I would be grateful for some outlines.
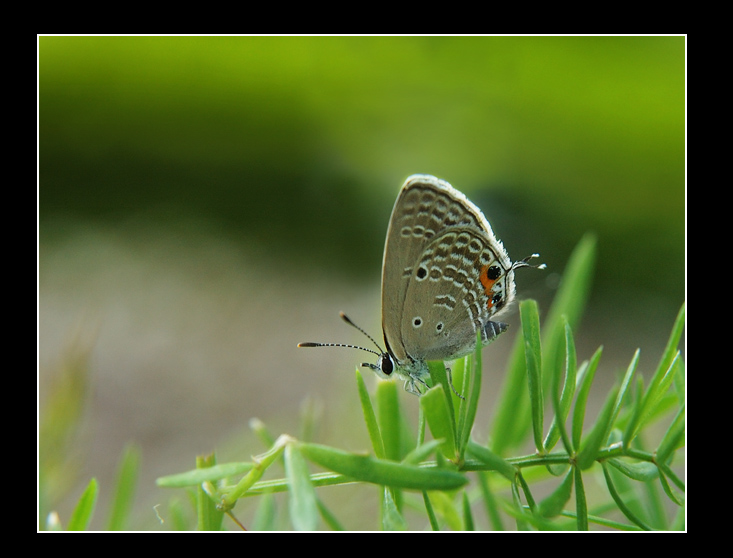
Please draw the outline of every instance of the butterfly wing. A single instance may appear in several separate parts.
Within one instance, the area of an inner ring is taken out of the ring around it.
[[[431,349],[434,343],[439,347],[440,341],[433,339],[429,344],[421,334],[413,339],[414,329],[409,323],[415,314],[414,308],[427,308],[436,314],[434,320],[436,324],[443,315],[430,296],[432,292],[427,286],[434,286],[435,282],[417,278],[418,268],[430,246],[437,250],[443,242],[456,242],[459,235],[458,231],[481,238],[489,238],[494,246],[494,257],[504,270],[511,270],[511,261],[500,243],[494,236],[490,226],[479,209],[462,194],[446,182],[428,175],[412,175],[402,186],[391,215],[384,252],[382,284],[382,322],[385,341],[400,364],[411,358],[440,358],[422,355],[422,349],[431,350],[431,355],[436,351]],[[469,321],[461,322],[458,314],[448,313],[454,321],[453,338],[465,338],[468,333],[461,328],[473,327]],[[507,299],[513,295],[513,271],[506,274]],[[456,233],[455,238],[443,236],[450,230]],[[463,299],[456,295],[457,304],[464,305]],[[408,297],[408,292],[415,282],[414,292]],[[447,285],[448,279],[441,279]]]
[[[493,316],[510,302],[514,294],[514,271],[501,260],[505,253],[498,241],[473,227],[455,226],[447,229],[428,244],[417,260],[407,285],[401,323],[401,335],[407,353],[429,360],[451,360],[469,353],[475,348],[476,330],[482,330],[483,345],[488,344],[498,333],[487,327]]]

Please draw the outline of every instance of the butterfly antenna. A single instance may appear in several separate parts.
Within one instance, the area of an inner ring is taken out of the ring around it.
[[[347,323],[360,331],[374,343],[380,351],[379,352],[363,347],[349,344],[333,343],[307,342],[299,343],[297,347],[340,347],[358,349],[380,356],[384,353],[381,348],[371,336],[353,322],[342,312],[340,312],[341,318]]]
[[[536,265],[529,264],[529,260],[540,257],[538,256],[540,255],[535,253],[520,260],[512,264],[511,270],[523,267],[533,267],[537,269],[546,269],[546,264],[544,263]]]
[[[380,355],[385,352],[373,338],[369,334],[356,324],[341,311],[340,316],[345,322],[358,330],[373,342],[380,352]]]
[[[333,343],[307,342],[302,342],[297,345],[297,347],[342,347],[347,348],[358,349],[366,351],[372,353],[376,355],[381,356],[381,354],[373,350],[359,346],[349,344]]]

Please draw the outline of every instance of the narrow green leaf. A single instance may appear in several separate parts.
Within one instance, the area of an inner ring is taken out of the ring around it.
[[[646,461],[642,461],[635,463],[630,463],[624,460],[616,458],[606,460],[610,464],[624,475],[634,480],[642,482],[648,482],[658,477],[658,468],[652,463]]]
[[[345,530],[342,524],[338,520],[334,514],[325,506],[321,500],[317,498],[316,502],[318,506],[319,512],[321,517],[331,530],[336,531],[343,531]]]
[[[602,347],[599,347],[591,358],[581,382],[578,392],[573,413],[572,432],[572,446],[579,449],[580,445],[587,401],[591,386],[602,352]]]
[[[275,498],[271,493],[265,492],[259,499],[258,506],[250,529],[252,531],[271,531],[276,530],[276,519]]]
[[[467,480],[465,476],[458,472],[441,468],[409,465],[375,458],[369,456],[352,453],[318,444],[299,443],[299,447],[303,455],[309,460],[320,465],[325,468],[342,474],[355,480],[410,490],[448,490],[458,488],[466,484]]]
[[[529,527],[526,519],[528,515],[524,510],[519,492],[519,488],[518,477],[517,480],[511,484],[512,496],[514,507],[514,516],[516,520],[517,531],[528,531]]]
[[[620,387],[609,425],[608,430],[604,439],[610,434],[610,430],[614,425],[626,398],[639,362],[640,350],[637,349],[628,367]]]
[[[491,450],[498,454],[505,454],[509,449],[519,446],[522,442],[531,422],[531,413],[529,409],[529,398],[526,386],[527,378],[524,338],[520,330],[516,336],[504,382],[498,399],[498,403],[489,440]]]
[[[513,482],[517,473],[517,469],[508,462],[487,448],[474,442],[470,441],[467,447],[468,452],[474,457],[490,467],[490,470],[494,470],[498,472],[508,480]]]
[[[582,473],[578,467],[573,467],[576,501],[576,513],[577,531],[588,531],[588,515],[587,504],[584,487],[582,476]]]
[[[220,531],[224,513],[217,508],[217,504],[214,500],[217,495],[207,493],[204,488],[204,485],[211,484],[210,481],[205,481],[197,486],[197,530],[202,531]],[[196,466],[200,469],[205,469],[216,465],[216,458],[214,454],[196,457]]]
[[[453,362],[450,368],[450,374],[447,367],[446,371],[449,381],[454,388],[448,391],[452,399],[455,416],[455,423],[460,426],[461,421],[465,419],[465,400],[468,394],[470,379],[470,371],[466,362],[468,357],[464,357],[458,359]],[[457,395],[460,394],[464,399],[462,399]]]
[[[480,332],[477,332],[477,339],[476,348],[473,354],[468,356],[464,359],[467,366],[466,377],[470,380],[463,385],[469,384],[464,390],[466,399],[461,402],[461,410],[465,409],[459,429],[459,459],[463,460],[466,448],[469,441],[477,412],[482,380],[482,355],[480,337]]]
[[[685,325],[686,313],[686,305],[683,303],[676,318],[666,346],[659,363],[656,371],[654,377],[661,376],[670,368],[672,361],[676,358],[677,350]],[[650,389],[653,384],[654,379],[650,385]]]
[[[564,332],[562,316],[566,316],[571,328],[575,328],[579,321],[589,293],[595,258],[596,241],[594,235],[585,235],[575,248],[564,271],[561,283],[547,316],[543,330],[542,343],[544,348],[543,367],[548,371],[562,365],[563,356],[561,338]],[[518,334],[502,388],[490,438],[493,451],[500,454],[505,454],[506,450],[521,444],[531,425],[531,413],[529,409],[529,399],[524,383],[526,381],[524,337]],[[549,373],[544,376],[548,381],[553,376]]]
[[[382,518],[382,528],[386,531],[406,531],[408,526],[406,522],[396,505],[392,489],[384,485],[382,492],[381,512]]]
[[[616,489],[612,479],[606,461],[601,462],[607,486],[610,494],[623,514],[632,522],[644,530],[652,531],[652,528],[639,518],[633,512],[626,504],[621,497]]]
[[[229,488],[223,496],[219,505],[221,509],[228,510],[232,508],[240,497],[244,496],[249,489],[259,480],[272,463],[281,458],[283,452],[286,445],[295,441],[292,437],[283,434],[278,437],[272,447],[266,452],[255,457],[254,460],[254,466],[237,483],[234,487]]]
[[[317,527],[319,515],[316,494],[310,480],[310,476],[307,465],[296,444],[291,443],[286,445],[284,455],[286,475],[289,485],[290,492],[289,505],[290,518],[294,528],[299,531],[314,531]]]
[[[356,373],[357,386],[363,413],[369,435],[375,454],[378,458],[384,458],[385,454],[384,445],[382,437],[374,410],[367,389],[360,371],[357,368]]]
[[[624,444],[628,447],[631,442],[636,436],[642,427],[655,413],[663,397],[670,387],[677,373],[677,365],[680,360],[680,354],[678,350],[675,356],[663,374],[656,373],[650,382],[649,386],[642,398],[640,406],[636,407],[631,420],[628,424],[624,436]]]
[[[569,468],[565,476],[554,491],[548,496],[540,502],[538,509],[540,514],[544,517],[549,518],[555,517],[561,513],[564,507],[570,498],[574,479],[573,468]]]
[[[680,447],[684,444],[685,430],[685,407],[683,406],[678,412],[662,439],[656,451],[656,460],[661,463],[666,463],[674,450]]]
[[[432,454],[439,450],[443,442],[442,438],[437,440],[432,440],[417,447],[409,453],[403,458],[402,463],[410,465],[416,465],[428,458]]]
[[[543,439],[544,423],[544,403],[541,368],[542,370],[539,315],[537,304],[534,300],[525,300],[520,303],[520,313],[525,344],[525,356],[533,431],[536,449],[540,454],[544,453]]]
[[[440,530],[438,522],[434,512],[433,507],[430,501],[428,491],[422,491],[425,506],[428,516],[432,531],[438,531]]]
[[[566,353],[564,382],[561,394],[558,394],[561,368],[555,367],[552,386],[553,404],[555,416],[544,442],[545,451],[550,451],[555,445],[559,439],[563,439],[563,444],[567,453],[571,454],[575,451],[566,430],[565,425],[575,391],[576,383],[577,359],[573,335],[569,324],[565,321],[565,353]]]
[[[659,466],[659,476],[662,487],[665,492],[672,502],[673,502],[679,506],[684,506],[684,497],[676,492],[669,484],[667,480],[667,475],[671,473],[670,469],[664,466]]]
[[[453,430],[453,439],[456,439],[456,432],[455,413],[453,405],[452,389],[448,378],[444,363],[439,361],[430,361],[427,363],[430,372],[433,389],[441,385],[443,389],[443,395],[446,401],[446,405],[449,413],[450,423]]]
[[[399,461],[401,458],[401,420],[399,407],[398,384],[393,381],[380,381],[377,385],[377,391],[376,395],[377,403],[377,417],[382,438],[384,445],[384,458]]]
[[[584,438],[577,455],[577,466],[582,470],[589,468],[595,461],[598,451],[606,440],[611,428],[614,409],[619,391],[618,387],[612,389],[589,434]]]
[[[684,506],[684,498],[673,490],[669,484],[664,474],[660,470],[660,482],[665,492],[672,502],[673,502],[679,506]]]
[[[464,531],[473,531],[475,530],[473,517],[467,492],[463,491],[463,513]]]
[[[115,488],[115,492],[111,506],[111,510],[107,528],[110,531],[117,531],[125,529],[129,514],[132,507],[140,463],[140,449],[135,445],[130,444],[125,449],[119,465]]]
[[[555,368],[561,368],[565,355],[563,350],[564,346],[562,339],[565,333],[564,324],[565,320],[573,330],[577,330],[582,315],[589,295],[593,276],[596,254],[596,237],[591,234],[585,234],[578,243],[571,254],[562,275],[562,280],[544,321],[542,338],[543,354],[543,372],[547,381],[544,387],[549,387],[549,381]]]
[[[521,469],[519,469],[516,474],[516,478],[519,483],[525,496],[528,506],[534,515],[537,511],[537,505],[531,493],[530,488],[523,475]]]
[[[444,524],[452,531],[459,531],[463,529],[464,525],[460,509],[456,506],[456,502],[452,495],[444,492],[437,492],[433,491],[431,494],[431,502],[437,516],[442,518]]]
[[[86,488],[79,500],[73,512],[67,527],[67,531],[83,531],[87,529],[91,520],[94,510],[98,493],[98,484],[96,478],[92,478]]]
[[[454,427],[452,419],[452,415],[446,403],[447,399],[444,392],[443,386],[439,384],[420,397],[420,405],[424,412],[431,431],[435,439],[443,439],[444,441],[441,447],[443,454],[449,459],[455,459],[457,455],[456,445],[454,435]]]
[[[182,473],[175,474],[161,477],[156,480],[156,485],[163,488],[183,488],[189,486],[197,486],[206,481],[214,482],[229,477],[245,473],[253,468],[253,463],[249,462],[232,462],[201,469],[196,469]]]
[[[489,482],[489,473],[482,471],[478,471],[478,478],[484,503],[485,503],[486,511],[492,529],[496,531],[503,531],[504,527],[502,521],[497,500],[492,491]]]

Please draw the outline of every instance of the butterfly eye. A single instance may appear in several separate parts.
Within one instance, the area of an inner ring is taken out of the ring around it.
[[[394,369],[393,363],[391,358],[387,353],[381,358],[380,367],[382,372],[387,376],[391,375]]]

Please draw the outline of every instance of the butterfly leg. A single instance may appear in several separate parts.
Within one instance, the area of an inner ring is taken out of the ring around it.
[[[446,371],[448,378],[448,382],[452,390],[456,396],[465,401],[465,397],[459,393],[456,389],[453,384],[452,377],[452,373],[450,368],[446,366]]]

